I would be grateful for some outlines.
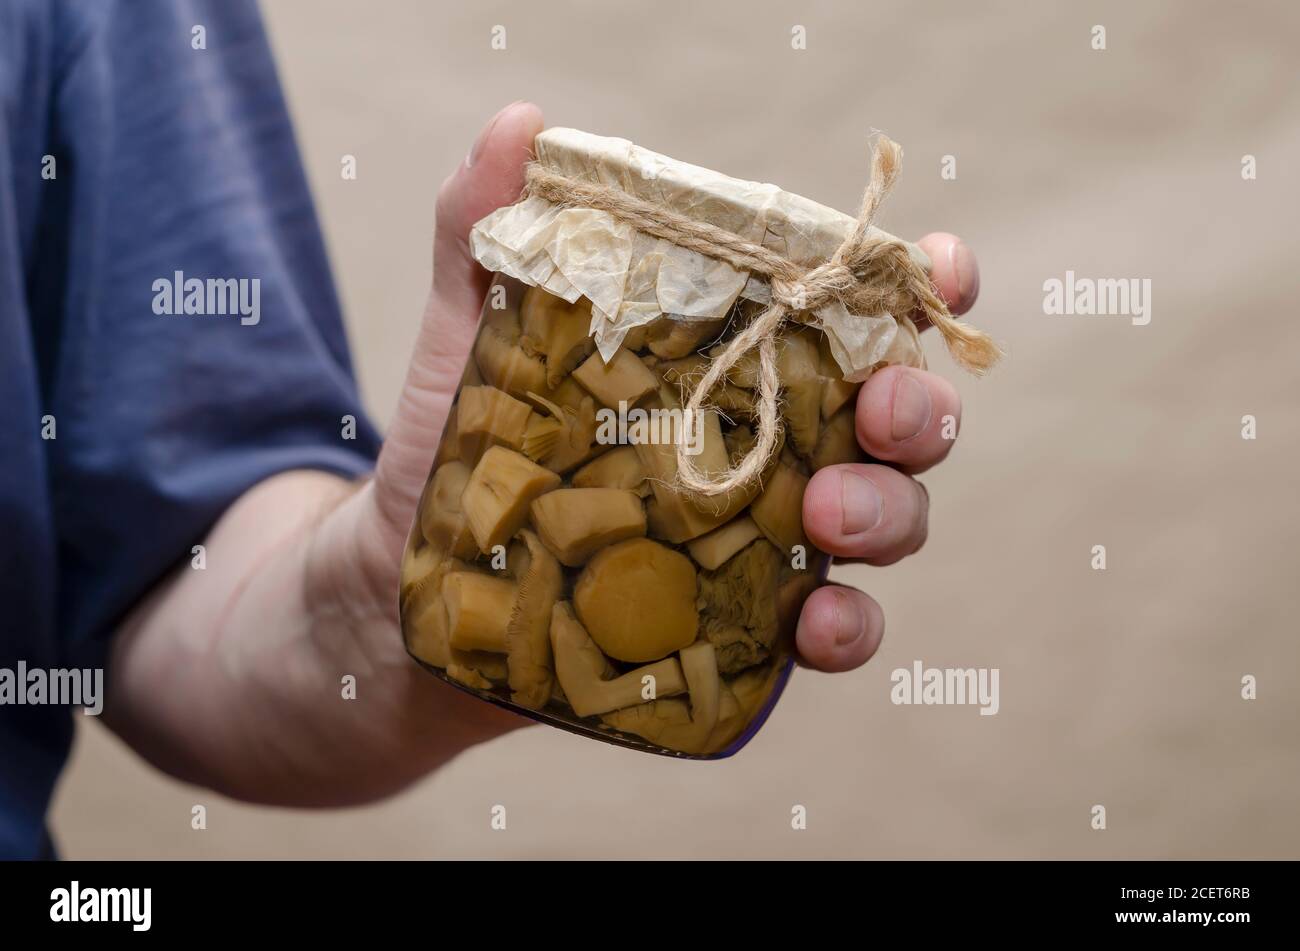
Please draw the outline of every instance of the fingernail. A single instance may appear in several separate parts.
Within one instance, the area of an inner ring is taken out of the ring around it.
[[[853,535],[872,530],[879,524],[883,514],[883,501],[877,488],[867,479],[850,469],[841,471],[842,513],[842,534]]]
[[[898,442],[909,440],[923,431],[930,421],[932,409],[929,391],[914,375],[904,370],[900,373],[894,389],[891,428],[891,437]]]
[[[951,249],[951,262],[957,277],[959,301],[953,302],[954,308],[968,309],[974,302],[979,290],[979,269],[973,253],[964,241],[959,240]]]
[[[865,617],[859,608],[846,595],[836,594],[836,627],[835,642],[837,646],[843,647],[853,643],[863,636],[865,632]]]
[[[472,168],[479,158],[495,126],[503,114],[518,103],[514,102],[504,107],[494,116],[483,129],[473,145],[465,161],[466,168]]]

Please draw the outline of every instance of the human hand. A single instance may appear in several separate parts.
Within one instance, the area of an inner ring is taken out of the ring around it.
[[[487,213],[517,199],[532,139],[543,127],[540,111],[530,103],[517,103],[503,109],[485,128],[466,160],[446,182],[439,193],[433,287],[400,406],[384,448],[374,486],[375,502],[383,517],[385,540],[377,570],[390,603],[395,603],[399,561],[404,541],[475,335],[476,321],[490,277],[470,258],[467,240],[470,227]],[[832,555],[880,565],[892,563],[920,549],[927,532],[928,495],[914,475],[943,460],[953,443],[943,435],[945,417],[960,418],[960,401],[953,386],[933,373],[892,366],[875,374],[858,392],[857,433],[860,444],[879,463],[830,466],[814,475],[804,498],[804,526],[814,545]],[[880,606],[864,593],[836,584],[817,589],[804,605],[796,640],[804,663],[827,672],[859,667],[877,650],[884,628]],[[933,261],[932,280],[955,314],[967,312],[978,294],[978,268],[968,247],[952,234],[934,233],[918,242]]]
[[[951,449],[961,417],[960,399],[953,385],[938,375],[911,367],[893,366],[874,373],[859,389],[856,407],[856,434],[860,446],[878,463],[831,465],[813,474],[802,501],[805,532],[816,547],[833,556],[879,566],[891,564],[920,550],[928,534],[929,492],[914,477],[942,461]],[[845,671],[862,665],[877,651],[885,629],[881,606],[865,593],[842,585],[826,585],[814,591],[804,604],[796,635],[799,654],[809,666],[826,671]],[[979,289],[979,268],[969,248],[955,235],[940,232],[927,235],[917,243],[932,260],[931,279],[953,314],[964,314],[974,305]]]
[[[403,548],[472,344],[489,277],[470,257],[467,240],[472,223],[518,198],[532,141],[542,128],[540,111],[521,102],[499,112],[439,193],[431,290],[404,387],[374,477],[358,488],[322,472],[288,472],[262,482],[232,505],[204,541],[208,550],[238,557],[214,557],[206,572],[179,570],[134,610],[116,639],[106,714],[109,724],[143,755],[172,774],[243,799],[301,806],[364,802],[397,790],[475,744],[525,724],[526,720],[445,685],[410,661],[398,632],[398,596]],[[886,565],[918,550],[926,535],[927,495],[912,476],[943,459],[952,445],[943,435],[945,416],[959,417],[959,401],[951,385],[930,373],[895,366],[876,373],[858,392],[856,426],[859,443],[879,463],[826,467],[810,480],[803,502],[804,529],[815,546],[835,556]],[[847,670],[863,664],[876,650],[884,627],[881,609],[865,593],[831,584],[815,591],[804,604],[796,639],[804,663],[827,672]],[[933,281],[956,313],[970,308],[979,277],[969,252],[951,235],[935,234],[919,242],[934,261]],[[340,702],[339,683],[353,677],[359,702]]]
[[[203,541],[212,557],[206,571],[176,570],[130,613],[115,637],[105,721],[139,753],[172,775],[241,799],[294,806],[341,805],[368,801],[401,788],[468,748],[527,722],[448,686],[410,662],[399,633],[397,595],[405,540],[473,339],[488,276],[470,258],[466,242],[470,226],[492,210],[518,198],[528,151],[542,126],[537,107],[519,104],[499,112],[438,195],[432,286],[400,400],[374,476],[359,486],[319,471],[287,471],[255,485],[229,507]],[[355,686],[354,701],[340,693],[349,678]]]

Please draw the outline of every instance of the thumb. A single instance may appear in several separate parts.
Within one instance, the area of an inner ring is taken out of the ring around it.
[[[468,237],[471,227],[490,212],[517,201],[524,184],[524,166],[532,157],[533,140],[543,129],[542,113],[535,104],[517,101],[503,108],[487,123],[458,169],[443,184],[438,193],[434,255],[433,293],[450,313],[476,322],[489,276],[469,255]],[[426,313],[425,326],[427,330],[429,317]]]
[[[518,102],[501,109],[486,125],[463,162],[438,190],[432,285],[402,393],[377,466],[374,489],[387,549],[391,550],[396,565],[474,339],[478,318],[490,276],[470,256],[468,237],[472,225],[494,210],[517,200],[524,184],[524,167],[531,157],[532,142],[543,126],[540,108],[530,103]]]

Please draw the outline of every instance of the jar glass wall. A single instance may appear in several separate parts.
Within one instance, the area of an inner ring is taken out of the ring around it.
[[[682,407],[714,348],[725,344],[751,313],[744,300],[723,320],[678,320],[665,316],[633,330],[608,362],[594,349],[589,303],[572,303],[499,275],[489,291],[475,343],[411,531],[402,568],[401,623],[408,651],[433,674],[483,698],[568,730],[656,753],[697,758],[730,756],[755,734],[783,689],[793,664],[794,629],[804,597],[823,580],[828,560],[810,545],[802,530],[802,494],[811,473],[825,465],[862,459],[853,426],[854,385],[844,383],[820,333],[795,325],[781,331],[782,445],[754,483],[710,499],[687,492],[676,479],[678,443],[683,441],[700,472],[720,472],[744,456],[755,440],[755,364],[742,359],[693,428]]]

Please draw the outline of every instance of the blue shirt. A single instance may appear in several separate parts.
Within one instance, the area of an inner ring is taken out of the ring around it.
[[[190,554],[225,508],[256,483],[286,469],[314,467],[352,477],[369,470],[380,441],[360,407],[329,267],[264,32],[252,1],[0,0],[0,670],[101,667],[117,622],[153,584]],[[0,858],[49,854],[43,818],[79,712],[66,706],[0,704]],[[343,416],[356,417],[356,438],[344,439]],[[194,293],[179,297],[167,289],[178,281]]]

